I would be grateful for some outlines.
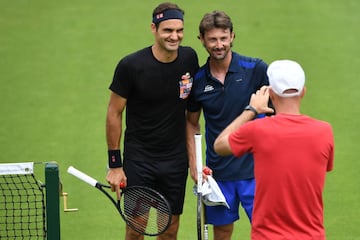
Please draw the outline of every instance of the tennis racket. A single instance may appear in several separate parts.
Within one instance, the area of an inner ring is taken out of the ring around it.
[[[70,174],[98,189],[111,201],[128,226],[140,234],[150,236],[156,236],[166,231],[170,225],[171,221],[171,210],[168,201],[158,192],[150,188],[143,186],[131,186],[122,189],[120,200],[116,200],[111,196],[109,192],[110,186],[102,184],[93,178],[71,166],[66,170]]]
[[[195,137],[196,160],[197,176],[197,232],[198,240],[208,240],[208,226],[206,222],[206,213],[204,205],[202,199],[202,188],[201,188],[203,180],[203,169],[202,150],[202,146],[201,142],[202,140],[202,136],[201,134],[197,134],[193,137]]]

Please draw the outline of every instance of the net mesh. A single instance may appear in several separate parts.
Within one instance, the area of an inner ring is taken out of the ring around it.
[[[45,218],[45,210],[44,191],[36,179],[33,173],[28,174],[4,174],[0,175],[0,238],[5,240],[10,239],[46,239]]]

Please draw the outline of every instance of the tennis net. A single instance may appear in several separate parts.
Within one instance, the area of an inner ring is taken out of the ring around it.
[[[34,163],[7,163],[5,164],[0,164],[0,239],[8,240],[13,239],[47,239],[47,218],[46,199],[48,195],[44,189],[46,185],[41,184],[36,178],[34,174]]]

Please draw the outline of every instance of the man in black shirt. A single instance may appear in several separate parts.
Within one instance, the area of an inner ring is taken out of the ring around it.
[[[123,181],[127,186],[138,185],[147,186],[161,192],[169,202],[172,210],[172,222],[168,230],[157,239],[176,239],[179,225],[179,217],[183,210],[186,182],[188,171],[188,162],[186,145],[185,112],[187,99],[191,89],[193,76],[198,69],[198,58],[193,48],[180,46],[183,36],[184,26],[183,19],[184,11],[175,4],[169,3],[162,3],[154,9],[151,30],[155,39],[154,44],[129,55],[123,58],[116,67],[113,80],[110,86],[111,94],[107,112],[106,131],[109,160],[109,171],[106,179],[119,196],[119,184]],[[126,108],[126,128],[124,136],[123,161],[121,161],[120,144],[122,133],[122,123],[123,113]],[[126,240],[143,238],[138,233],[126,227]]]

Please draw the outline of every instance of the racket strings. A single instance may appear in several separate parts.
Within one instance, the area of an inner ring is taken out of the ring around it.
[[[165,230],[169,224],[171,216],[169,207],[167,203],[161,196],[154,192],[149,189],[145,189],[133,188],[126,192],[122,198],[121,207],[125,216],[126,220],[131,227],[136,231],[144,233],[150,235],[154,234],[155,235]]]

